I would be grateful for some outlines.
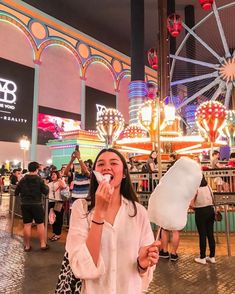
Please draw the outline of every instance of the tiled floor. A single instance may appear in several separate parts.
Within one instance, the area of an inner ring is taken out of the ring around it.
[[[53,242],[49,251],[43,252],[39,250],[38,242],[34,238],[32,243],[33,251],[28,253],[24,252],[22,246],[22,226],[21,221],[16,221],[14,231],[15,233],[12,239],[9,232],[9,221],[7,197],[4,197],[0,209],[0,294],[45,294],[54,293],[54,289],[57,279],[64,250],[64,243],[66,232],[59,242]],[[234,277],[235,267],[235,257],[226,257],[226,249],[225,238],[220,238],[220,243],[217,247],[217,264],[198,265],[192,261],[198,251],[197,236],[182,236],[179,250],[180,258],[176,263],[166,260],[160,260],[158,265],[154,273],[154,278],[147,293],[152,294],[158,293],[166,294],[197,293],[200,291],[202,293],[230,294],[235,293],[235,281]],[[235,242],[233,237],[232,242],[233,251]]]

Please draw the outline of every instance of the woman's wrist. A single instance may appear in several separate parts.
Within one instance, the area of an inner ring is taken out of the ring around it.
[[[97,225],[104,225],[104,221],[97,221],[93,219],[92,218],[92,223],[96,224]]]
[[[139,257],[137,259],[137,266],[139,271],[142,272],[142,273],[147,271],[148,267],[149,266],[145,267],[144,267],[140,264]]]
[[[104,222],[104,214],[103,214],[99,212],[95,211],[93,215],[93,220],[100,223]]]

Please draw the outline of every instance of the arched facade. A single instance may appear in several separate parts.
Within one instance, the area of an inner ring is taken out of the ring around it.
[[[34,99],[37,99],[37,105],[53,108],[69,112],[80,113],[83,121],[85,98],[85,87],[89,86],[102,91],[116,95],[116,101],[117,107],[123,114],[127,124],[129,119],[128,110],[128,84],[130,80],[130,58],[76,30],[60,23],[55,19],[40,14],[40,11],[34,8],[31,9],[23,3],[16,3],[12,0],[10,4],[4,5],[4,0],[0,7],[0,57],[12,61],[34,68],[35,68],[35,86]],[[146,79],[151,80],[157,80],[156,72],[148,68],[146,71]],[[19,143],[12,143],[12,149],[17,149],[15,144]],[[36,117],[38,110],[34,108],[34,116]],[[46,147],[42,146],[38,149]]]

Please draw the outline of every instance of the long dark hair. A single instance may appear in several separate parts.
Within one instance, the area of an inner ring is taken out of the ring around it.
[[[120,190],[121,195],[128,200],[132,202],[134,209],[134,213],[133,217],[136,216],[137,212],[136,202],[139,202],[136,194],[131,181],[130,176],[125,158],[123,156],[120,152],[115,149],[111,148],[107,148],[109,149],[102,149],[97,156],[94,163],[93,168],[95,170],[97,162],[97,161],[101,155],[102,154],[106,152],[112,152],[116,154],[121,160],[123,164],[123,175],[125,176],[122,180]],[[88,197],[91,201],[91,205],[89,207],[88,211],[90,212],[95,206],[95,194],[98,187],[98,183],[94,174],[95,173],[91,173],[91,178],[89,192]]]
[[[200,182],[200,187],[204,187],[208,185],[208,183],[206,179],[205,178],[204,173],[202,176],[201,184]]]
[[[157,158],[152,158],[152,154],[155,152],[157,155],[157,151],[153,150],[152,150],[149,156],[149,158],[153,159],[154,164],[157,164]]]

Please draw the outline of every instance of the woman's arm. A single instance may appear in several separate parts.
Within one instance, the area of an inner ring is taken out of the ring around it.
[[[59,179],[58,182],[59,182],[59,186],[61,189],[65,189],[67,186],[65,182],[61,179]]]
[[[111,189],[110,185],[107,181],[103,180],[99,185],[96,192],[96,204],[94,210],[93,218],[90,230],[86,241],[87,247],[92,257],[95,264],[97,265],[98,260],[100,252],[101,243],[101,239],[104,222],[105,216],[109,205],[110,199],[112,192],[113,189]]]
[[[67,237],[66,246],[66,250],[68,254],[70,265],[75,276],[82,279],[95,279],[100,277],[105,271],[104,264],[101,254],[98,259],[97,266],[94,262],[86,243],[90,229],[90,215],[87,216],[87,210],[85,207],[84,200],[78,199],[73,203],[71,216],[70,221],[69,231]]]
[[[156,171],[155,164],[152,162],[150,162],[149,164],[150,170],[153,171],[151,172]]]

